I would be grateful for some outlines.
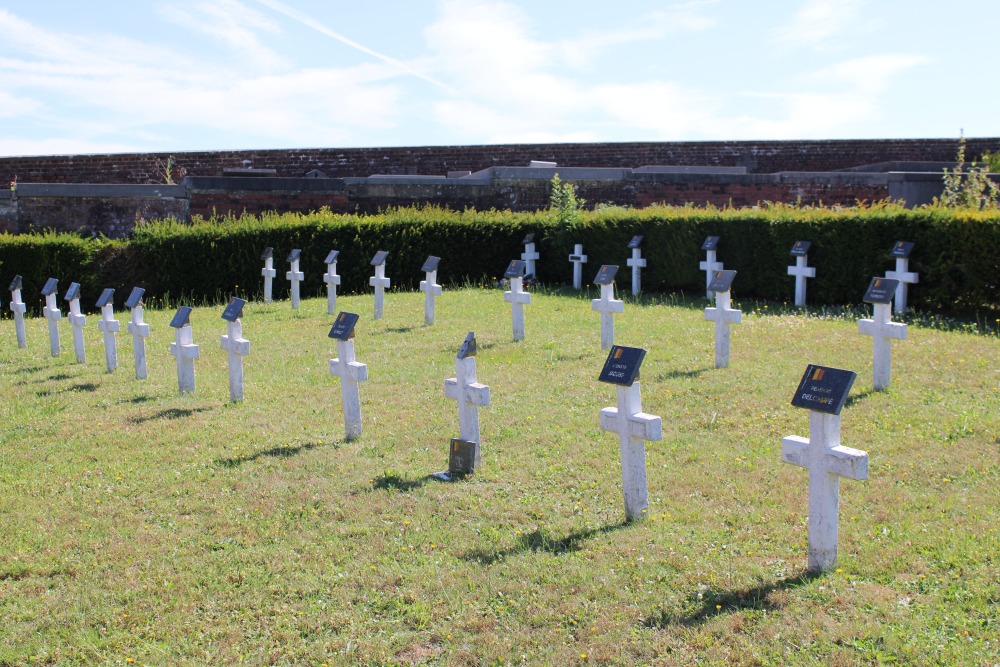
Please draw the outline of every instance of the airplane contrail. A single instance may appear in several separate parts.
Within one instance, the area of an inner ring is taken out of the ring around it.
[[[344,44],[383,61],[414,76],[456,95],[461,95],[457,90],[445,83],[423,73],[398,60],[369,48],[357,42],[338,33],[316,20],[303,13],[276,0],[258,0],[259,3]]]

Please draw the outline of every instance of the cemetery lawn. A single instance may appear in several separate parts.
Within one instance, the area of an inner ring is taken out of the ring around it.
[[[9,312],[0,326],[0,665],[408,665],[950,664],[994,665],[1000,649],[1000,338],[911,326],[906,340],[893,343],[891,389],[872,393],[872,339],[858,334],[856,322],[746,308],[743,324],[733,327],[731,366],[719,371],[713,367],[713,325],[703,320],[704,301],[626,299],[625,313],[616,317],[616,342],[648,349],[641,373],[643,408],[663,419],[663,442],[646,443],[650,502],[648,519],[624,525],[617,435],[599,429],[599,410],[615,404],[615,387],[596,382],[605,357],[590,294],[535,292],[526,311],[526,341],[512,343],[510,309],[497,289],[448,289],[437,301],[437,325],[423,327],[423,294],[388,292],[384,320],[372,321],[372,294],[338,298],[338,309],[360,313],[355,350],[371,378],[360,385],[364,434],[346,443],[338,380],[328,374],[328,359],[336,355],[324,298],[305,299],[296,313],[284,302],[247,304],[242,327],[249,342],[244,403],[229,404],[222,307],[196,308],[191,318],[200,353],[195,394],[178,395],[169,310],[146,310],[149,380],[134,380],[131,336],[119,334],[119,369],[108,375],[95,314],[87,316],[87,365],[76,365],[66,319],[60,322],[63,355],[50,357],[45,320],[28,320],[28,350],[17,350]],[[808,413],[788,404],[807,362],[855,370],[859,376],[843,415],[842,444],[870,453],[869,481],[841,481],[840,561],[834,572],[806,575],[807,471],[780,462],[782,436],[808,436]],[[444,379],[455,376],[454,355],[470,329],[478,335],[478,381],[491,386],[492,404],[482,409],[483,465],[471,479],[444,484],[426,476],[446,468],[448,440],[458,435],[457,407],[443,392]]]

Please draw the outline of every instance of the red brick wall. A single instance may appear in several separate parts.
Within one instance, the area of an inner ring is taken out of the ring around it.
[[[477,146],[221,151],[173,153],[173,179],[179,183],[184,176],[220,176],[225,168],[243,168],[248,159],[254,168],[275,169],[278,177],[299,177],[316,168],[331,177],[368,176],[374,174],[413,174],[444,175],[450,171],[476,171],[493,166],[526,166],[530,160],[556,161],[561,166],[600,167],[635,167],[650,165],[746,166],[751,173],[773,173],[781,171],[827,171],[887,161],[953,161],[957,148],[957,139],[903,139],[893,140],[678,142],[527,144]],[[18,182],[53,183],[164,183],[168,153],[0,158],[0,183]],[[968,139],[967,156],[976,157],[987,151],[1000,151],[1000,138]]]
[[[53,197],[17,197],[17,216],[12,231],[24,232],[50,229],[61,232],[81,232],[93,235],[102,234],[111,238],[119,238],[128,234],[139,219],[153,219],[173,217],[183,220],[188,219],[187,199],[180,199],[57,196]]]

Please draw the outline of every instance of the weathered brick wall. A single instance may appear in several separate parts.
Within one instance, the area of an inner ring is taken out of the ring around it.
[[[953,160],[957,149],[957,139],[902,139],[888,140],[584,143],[336,149],[304,149],[188,152],[174,153],[171,162],[174,181],[179,182],[186,176],[222,176],[223,170],[247,167],[274,169],[279,177],[297,178],[316,168],[330,177],[362,177],[374,174],[418,174],[443,175],[450,171],[476,171],[494,166],[524,166],[531,160],[555,161],[561,166],[598,167],[631,167],[659,165],[744,166],[752,173],[774,173],[784,171],[828,171],[889,161],[918,161],[945,162]],[[79,183],[165,183],[165,172],[170,153],[25,157],[0,157],[0,183],[18,182]],[[967,156],[976,157],[987,151],[1000,151],[1000,138],[968,139]]]

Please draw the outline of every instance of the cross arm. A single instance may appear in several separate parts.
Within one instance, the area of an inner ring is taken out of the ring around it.
[[[329,371],[332,376],[336,376],[341,378],[358,382],[366,381],[368,379],[367,366],[366,364],[354,361],[342,364],[339,358],[329,360]]]
[[[662,440],[662,421],[660,417],[640,412],[628,416],[627,421],[628,435],[642,438],[646,440]],[[615,407],[602,408],[600,415],[600,424],[602,429],[611,431],[619,432],[619,410]]]
[[[834,474],[854,480],[867,480],[869,464],[868,453],[862,450],[838,445],[824,452],[828,463],[828,472]]]
[[[808,467],[808,460],[809,440],[800,436],[787,436],[782,439],[782,451],[781,458],[782,462],[804,467]]]

